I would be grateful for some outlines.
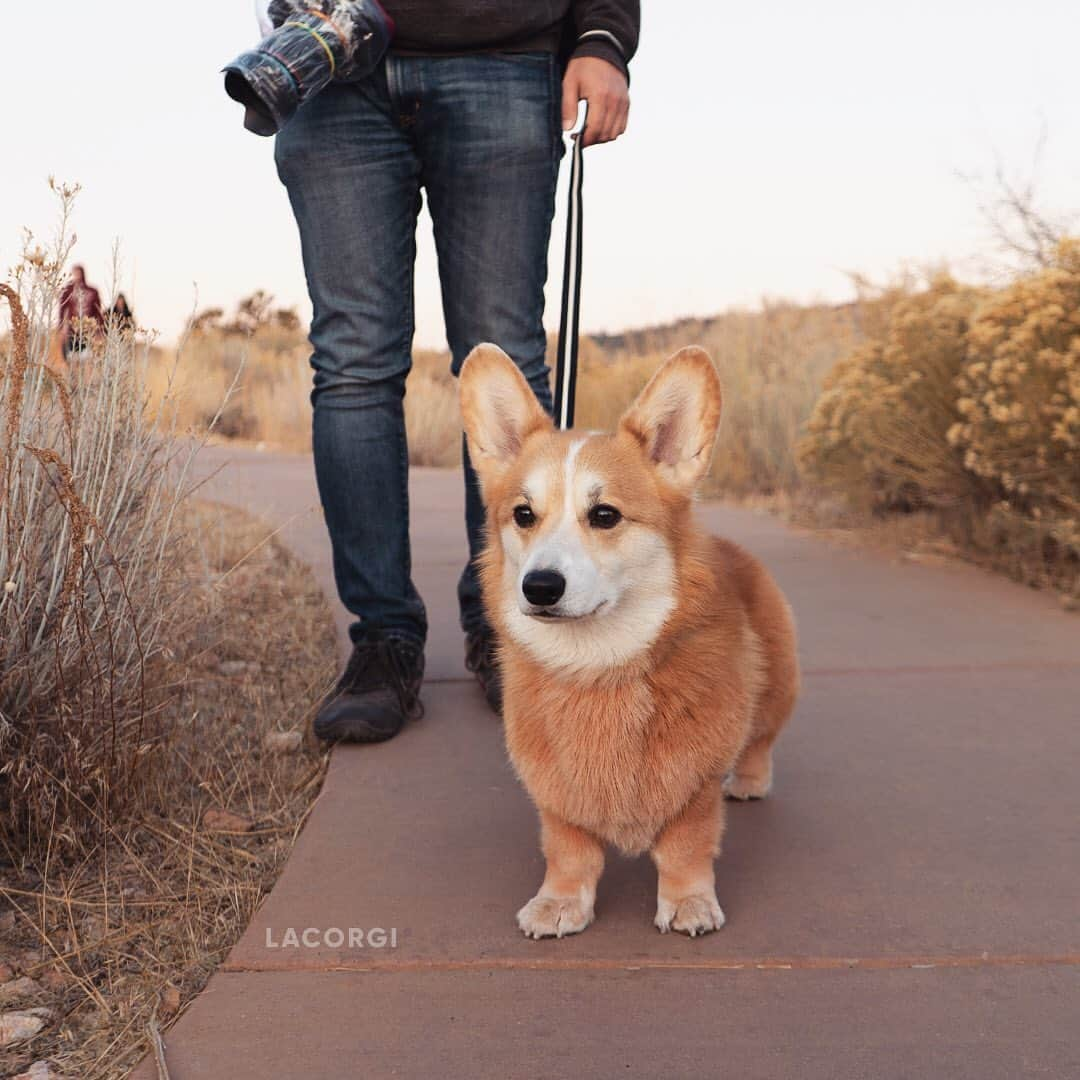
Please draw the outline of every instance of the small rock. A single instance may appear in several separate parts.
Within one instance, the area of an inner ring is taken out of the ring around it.
[[[902,559],[906,561],[929,566],[938,566],[945,565],[948,561],[946,557],[936,552],[927,550],[910,550],[902,553]]]
[[[42,985],[51,990],[56,991],[62,990],[66,988],[68,984],[68,977],[64,970],[58,966],[51,966],[39,975],[39,979]]]
[[[13,1080],[61,1080],[48,1061],[37,1061],[32,1064],[28,1070],[13,1077]]]
[[[0,961],[0,983],[6,982],[13,978],[14,974],[14,969],[7,963],[3,961]]]
[[[18,962],[18,967],[23,970],[34,968],[41,964],[44,959],[42,949],[29,949],[24,951],[19,955]]]
[[[4,1005],[20,998],[33,996],[41,991],[40,985],[29,977],[23,976],[0,984],[0,1005]]]
[[[161,1019],[169,1019],[178,1012],[181,1001],[180,991],[170,984],[165,987],[159,994],[159,1007],[158,1014]]]
[[[218,808],[211,808],[204,813],[202,822],[203,828],[209,831],[234,832],[248,832],[254,827],[254,823],[249,819],[240,815]]]
[[[87,947],[97,943],[105,936],[107,929],[104,919],[100,916],[95,914],[88,914],[80,921],[81,942]]]
[[[24,1041],[38,1034],[52,1016],[51,1010],[42,1007],[28,1010],[0,1013],[0,1047],[7,1046]]]
[[[275,731],[268,733],[264,739],[264,746],[272,753],[285,755],[294,753],[301,747],[303,739],[302,733],[296,729],[288,731]]]
[[[253,674],[258,671],[258,664],[252,662],[239,660],[228,660],[219,662],[219,671],[224,675],[231,678],[240,676]]]

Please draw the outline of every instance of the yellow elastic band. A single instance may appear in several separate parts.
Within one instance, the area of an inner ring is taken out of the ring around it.
[[[323,21],[332,28],[337,35],[341,43],[343,48],[347,48],[348,38],[337,25],[329,16],[315,8],[307,8],[306,13]]]
[[[322,36],[314,29],[301,23],[293,21],[285,22],[283,26],[301,29],[307,32],[318,41],[325,51],[330,62],[331,68],[331,76],[333,76],[336,69],[336,63],[332,51]]]

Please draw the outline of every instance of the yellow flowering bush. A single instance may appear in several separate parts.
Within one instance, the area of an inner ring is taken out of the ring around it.
[[[1052,583],[1080,597],[1080,239],[1062,241],[1052,264],[997,290],[975,290],[942,275],[921,293],[899,288],[875,301],[865,325],[866,339],[829,374],[797,450],[802,475],[821,486],[841,490],[851,502],[876,510],[933,509],[937,522],[968,550],[979,552],[1013,575],[1033,583]]]
[[[957,419],[955,381],[965,364],[968,326],[982,294],[942,274],[923,291],[892,290],[876,302],[870,338],[836,366],[826,380],[797,451],[800,467],[807,477],[825,486],[838,488],[875,509],[906,509],[948,506],[973,496],[980,478],[964,466],[963,453],[946,438]]]
[[[1020,516],[1057,544],[1080,554],[1080,239],[1063,241],[1051,266],[1017,281],[987,300],[969,327],[967,357],[957,380],[956,420],[947,433],[948,443],[962,455],[965,468],[993,486],[998,496],[997,512]]]

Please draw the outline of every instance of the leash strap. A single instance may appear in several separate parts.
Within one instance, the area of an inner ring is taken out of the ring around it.
[[[571,133],[571,158],[560,326],[557,346],[554,418],[558,429],[567,430],[573,427],[578,356],[582,255],[582,235],[583,141],[585,124],[587,117],[587,102],[583,104],[577,123]]]

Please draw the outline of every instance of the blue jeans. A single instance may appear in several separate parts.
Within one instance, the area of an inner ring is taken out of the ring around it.
[[[494,341],[514,358],[545,408],[551,405],[542,321],[549,240],[559,159],[562,153],[559,68],[554,56],[539,53],[438,57],[388,57],[370,77],[333,84],[303,106],[276,139],[275,160],[298,224],[312,309],[313,441],[317,481],[332,545],[336,583],[343,604],[358,618],[351,630],[354,642],[374,628],[425,639],[426,609],[411,580],[407,488],[408,462],[403,403],[414,329],[413,290],[416,221],[424,189],[433,221],[447,334],[455,376],[471,348],[482,341]],[[474,562],[483,545],[484,514],[475,475],[464,454],[469,560],[458,585],[462,627],[469,632],[485,625]]]

